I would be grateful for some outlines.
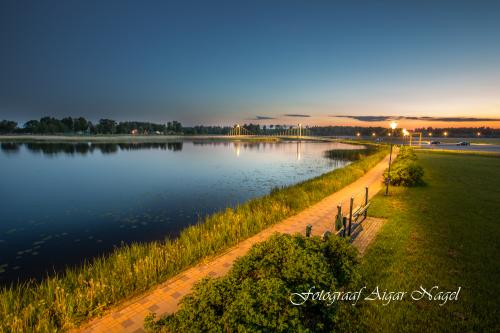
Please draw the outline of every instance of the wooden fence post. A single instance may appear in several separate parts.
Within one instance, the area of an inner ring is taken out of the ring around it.
[[[342,209],[341,205],[338,205],[337,208],[337,214],[335,222],[335,226],[334,226],[337,231],[341,229],[342,227]]]
[[[351,197],[350,201],[349,216],[349,225],[348,236],[352,235],[351,234],[352,217],[352,213],[354,201],[354,197]]]
[[[313,225],[309,224],[306,227],[306,237],[310,237],[311,236],[312,226]]]
[[[343,225],[343,236],[345,239],[346,235],[347,221],[347,217],[344,216],[342,219]]]

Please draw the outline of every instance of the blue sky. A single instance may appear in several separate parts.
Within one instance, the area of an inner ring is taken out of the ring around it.
[[[95,120],[105,117],[121,120],[181,121],[187,124],[228,124],[261,118],[260,123],[295,123],[300,118],[286,115],[308,115],[300,122],[314,124],[372,124],[354,119],[331,117],[336,115],[373,116],[500,118],[500,1],[352,1],[348,2],[322,1],[26,1],[5,0],[0,3],[0,117],[22,121],[43,116],[82,115]],[[500,122],[480,123],[497,126]]]

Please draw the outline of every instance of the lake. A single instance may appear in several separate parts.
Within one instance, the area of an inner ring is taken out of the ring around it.
[[[325,158],[324,151],[331,149],[356,149],[360,147],[338,143],[303,141],[274,142],[212,141],[199,140],[161,143],[133,143],[115,144],[93,143],[2,143],[0,153],[1,184],[0,189],[0,283],[4,285],[32,278],[39,278],[70,265],[75,265],[94,257],[108,253],[123,243],[152,241],[176,236],[184,228],[199,221],[205,215],[268,193],[274,188],[294,184],[344,166],[350,162]]]

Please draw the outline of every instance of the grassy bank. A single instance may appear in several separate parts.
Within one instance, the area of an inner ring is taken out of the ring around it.
[[[500,304],[498,298],[500,291],[500,223],[500,158],[470,154],[419,152],[417,156],[425,171],[424,180],[427,185],[410,188],[391,188],[391,194],[388,198],[380,194],[376,196],[370,209],[370,215],[389,218],[376,240],[362,259],[361,268],[363,283],[370,291],[378,285],[381,291],[411,291],[423,286],[427,288],[439,286],[440,290],[456,290],[461,287],[458,301],[449,302],[442,306],[436,301],[413,301],[409,298],[402,301],[393,301],[384,307],[380,301],[363,303],[357,316],[350,319],[354,324],[353,331],[380,332],[422,331],[439,332],[488,332],[499,331]]]
[[[64,274],[47,278],[39,284],[34,283],[3,289],[0,293],[0,331],[4,332],[47,331],[62,330],[74,327],[91,317],[101,314],[105,309],[125,299],[148,289],[208,256],[213,255],[229,247],[269,226],[297,213],[357,179],[379,162],[388,153],[385,148],[362,160],[318,177],[287,188],[274,190],[269,195],[249,201],[234,209],[229,209],[210,216],[196,225],[185,229],[177,239],[121,247],[107,257],[99,258],[77,269],[70,269]]]

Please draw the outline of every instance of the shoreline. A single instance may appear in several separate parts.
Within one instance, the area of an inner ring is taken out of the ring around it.
[[[142,143],[146,142],[153,143],[159,143],[179,141],[193,141],[197,140],[216,141],[233,141],[256,142],[269,142],[292,141],[300,140],[301,141],[310,141],[333,142],[341,141],[341,139],[328,138],[324,137],[316,137],[304,136],[300,137],[294,136],[265,136],[249,135],[245,136],[209,135],[139,135],[135,136],[131,135],[80,135],[82,136],[74,135],[0,135],[0,143],[9,142],[34,142],[57,143]]]

